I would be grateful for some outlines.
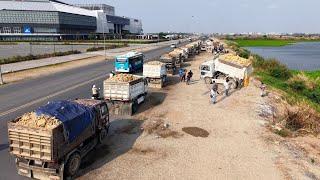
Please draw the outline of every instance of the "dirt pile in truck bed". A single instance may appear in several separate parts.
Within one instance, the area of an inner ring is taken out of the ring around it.
[[[165,64],[159,61],[151,61],[146,63],[148,65],[160,65]]]
[[[32,128],[40,128],[49,129],[47,130],[53,129],[62,123],[60,121],[54,117],[47,116],[43,115],[37,116],[36,113],[32,112],[31,113],[27,113],[23,115],[20,119],[15,122],[15,124]]]
[[[137,77],[131,74],[118,74],[106,80],[108,82],[129,82],[139,79],[139,77]]]
[[[243,66],[248,66],[252,64],[252,61],[248,59],[243,58],[239,56],[234,55],[230,53],[229,54],[221,55],[220,54],[219,59],[229,62],[237,64]]]

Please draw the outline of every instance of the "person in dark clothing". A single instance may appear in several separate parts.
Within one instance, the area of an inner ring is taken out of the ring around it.
[[[193,72],[190,70],[187,75],[187,85],[189,85],[192,77],[193,76]]]

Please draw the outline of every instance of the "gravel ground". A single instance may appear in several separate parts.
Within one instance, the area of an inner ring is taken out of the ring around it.
[[[227,98],[219,97],[217,105],[211,105],[209,101],[209,87],[199,80],[199,66],[202,62],[211,58],[211,54],[203,54],[187,64],[186,68],[194,70],[194,81],[188,86],[183,83],[178,83],[177,77],[170,77],[171,84],[162,90],[150,93],[148,100],[140,109],[140,113],[128,120],[116,119],[113,123],[113,131],[104,144],[86,158],[80,174],[79,179],[170,179],[284,179],[283,173],[276,166],[277,154],[268,147],[260,134],[269,133],[263,125],[263,121],[255,110],[263,100],[259,95],[259,89],[252,85],[239,91],[234,92]],[[156,124],[156,126],[149,126],[150,122]],[[146,128],[155,128],[150,130]]]

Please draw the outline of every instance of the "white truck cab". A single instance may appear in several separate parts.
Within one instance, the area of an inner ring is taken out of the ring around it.
[[[215,65],[214,60],[210,60],[205,62],[200,65],[200,78],[205,80],[206,83],[209,84],[212,82],[212,79],[215,75]]]
[[[246,66],[242,66],[221,60],[217,57],[212,60],[209,60],[205,62],[200,65],[200,78],[204,80],[206,84],[211,84],[213,80],[214,81],[218,83],[222,83],[226,81],[227,77],[229,79],[230,87],[234,89],[236,88],[243,83],[244,79],[249,76],[252,72],[253,70],[252,65]]]

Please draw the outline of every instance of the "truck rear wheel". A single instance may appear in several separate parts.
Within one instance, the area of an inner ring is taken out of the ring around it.
[[[79,153],[73,153],[69,158],[66,165],[64,169],[65,174],[67,177],[71,177],[75,176],[80,166],[81,162],[81,155],[80,157]]]
[[[238,85],[237,81],[233,79],[230,79],[230,88],[233,89],[237,89]]]

